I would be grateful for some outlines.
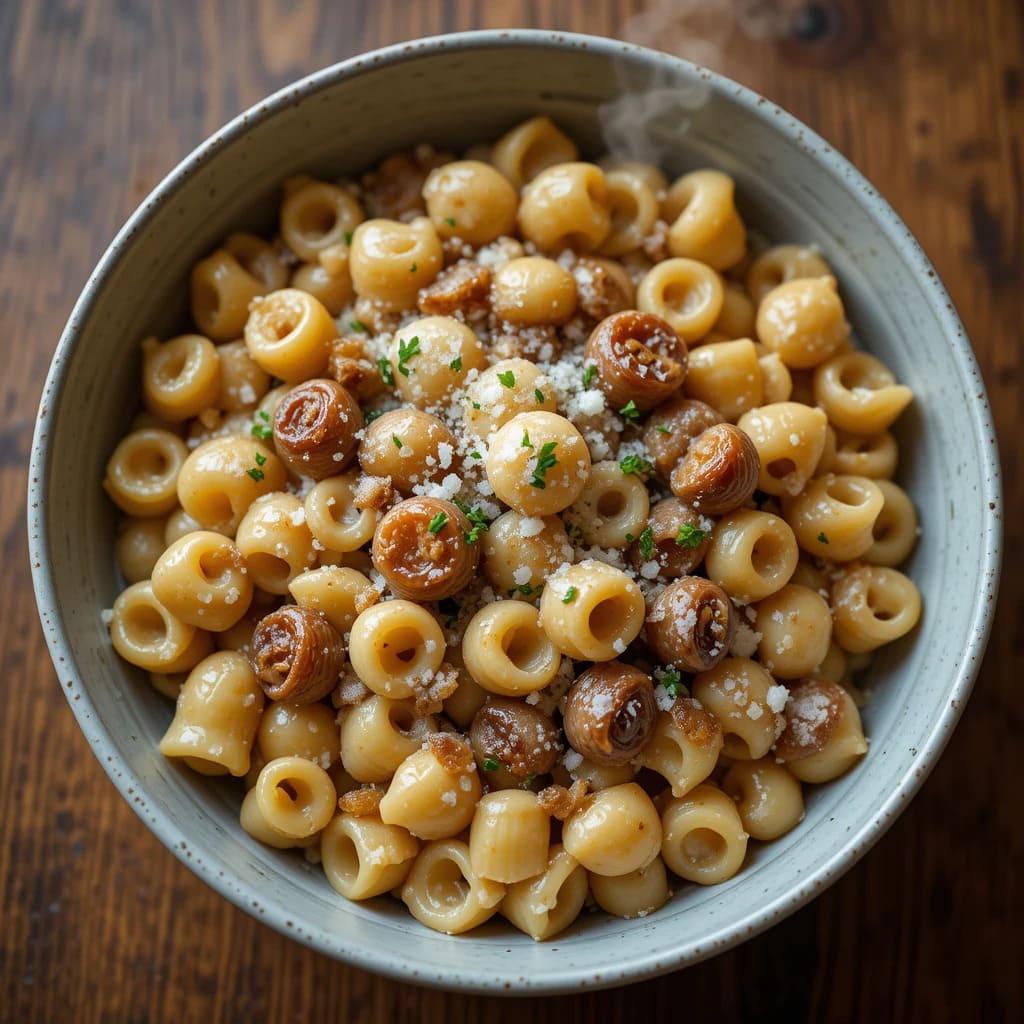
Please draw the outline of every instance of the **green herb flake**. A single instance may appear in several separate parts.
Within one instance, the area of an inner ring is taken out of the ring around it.
[[[260,410],[256,413],[257,417],[265,422],[270,422],[270,417],[269,413],[265,410]]]
[[[254,459],[257,465],[258,466],[262,466],[267,462],[267,457],[259,452],[254,453]]]
[[[824,532],[819,532],[817,539],[820,542],[827,545],[829,544],[829,540]]]
[[[493,772],[498,770],[501,766],[498,760],[488,757],[483,762],[483,770],[486,772]]]
[[[362,410],[365,424],[369,424],[379,418],[383,414],[382,410],[374,409]]]
[[[557,445],[557,441],[545,442],[539,451],[530,484],[535,488],[542,490],[546,488],[545,476],[547,471],[557,465],[558,461],[553,453]]]
[[[351,245],[353,236],[353,231],[345,231],[344,234],[344,240],[346,245]]]
[[[475,450],[470,453],[470,457],[476,460],[482,460],[482,454],[478,451]]]
[[[576,586],[569,586],[566,591],[561,601],[564,604],[568,604],[575,600],[578,592]]]
[[[386,356],[378,358],[378,365],[381,377],[385,384],[393,387],[395,384],[394,374],[390,363]]]
[[[582,380],[584,388],[589,388],[597,374],[597,367],[594,365],[588,365],[584,370]]]
[[[628,542],[632,542],[635,538],[633,534],[628,532],[625,535],[625,540]]]
[[[545,397],[543,393],[540,389],[535,389],[534,392],[535,399],[538,404],[543,404],[545,400]]]
[[[682,682],[682,676],[678,669],[672,665],[658,667],[653,670],[653,675],[656,682],[663,686],[673,700],[681,695],[688,696],[688,690]]]
[[[535,588],[529,584],[520,584],[511,593],[517,592],[522,595],[528,597],[532,596],[536,593],[539,593],[542,588],[540,585]]]
[[[445,223],[450,227],[454,228],[456,225],[456,221],[454,217],[449,216],[445,218]]]
[[[264,471],[258,468],[251,468],[246,471],[248,476],[250,476],[253,480],[258,482],[263,480],[265,476]]]
[[[623,458],[619,463],[621,471],[626,475],[632,474],[637,475],[648,473],[653,469],[652,464],[647,460],[636,454],[630,454]]]
[[[525,429],[521,443],[521,447],[528,448],[532,449],[533,447],[529,437],[528,433]]]
[[[536,780],[537,774],[532,772],[527,774],[523,781],[518,788],[527,789]]]
[[[261,440],[271,440],[273,432],[271,427],[263,423],[254,422],[251,428],[251,435]]]
[[[489,521],[479,508],[472,508],[466,503],[456,499],[456,505],[469,521],[472,529],[463,532],[466,543],[472,544],[477,542],[481,534],[489,531]]]
[[[638,541],[639,550],[642,557],[646,560],[652,560],[654,553],[653,529],[648,525],[639,536]]]
[[[429,532],[434,535],[439,534],[449,522],[447,514],[443,512],[438,512],[432,519],[428,527]]]
[[[450,369],[456,372],[461,371],[463,363],[461,356],[452,360],[449,365]]]
[[[680,546],[684,546],[693,549],[698,548],[704,541],[708,535],[708,532],[695,527],[688,523],[683,523],[675,539],[675,543]]]
[[[640,415],[640,411],[635,404],[634,400],[630,399],[624,407],[619,410],[619,414],[625,419],[630,422],[634,422],[638,420]]]
[[[480,410],[481,408],[481,404],[475,401],[471,403],[473,409],[476,410]]]
[[[421,354],[420,341],[419,336],[414,336],[407,341],[404,339],[399,339],[399,352],[398,371],[404,376],[408,378],[412,371],[405,365],[408,361],[417,355]]]
[[[667,435],[672,435],[672,430],[662,424],[658,424],[655,429],[660,433]]]
[[[410,273],[416,273],[417,269],[417,265],[415,262],[411,264],[410,269]]]
[[[365,323],[358,319],[353,319],[350,323],[351,329],[359,333],[366,334],[370,334],[369,329]]]
[[[397,449],[401,450],[403,446],[403,443],[400,438],[396,435],[392,435],[392,440],[394,444]]]
[[[497,378],[504,387],[510,389],[515,386],[515,379],[513,371],[504,371],[497,374]]]

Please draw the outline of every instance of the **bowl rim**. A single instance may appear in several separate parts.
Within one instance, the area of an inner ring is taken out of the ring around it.
[[[881,838],[923,784],[948,742],[976,679],[992,625],[1000,575],[1002,544],[1002,487],[994,422],[978,364],[951,300],[922,247],[892,207],[846,158],[815,132],[780,107],[735,81],[679,57],[611,38],[535,29],[468,31],[401,42],[353,56],[291,83],[230,120],[167,173],[120,229],[89,276],[63,330],[43,387],[29,461],[27,512],[31,573],[42,626],[60,686],[93,752],[124,799],[168,850],[219,894],[252,915],[252,903],[204,860],[202,851],[185,844],[160,809],[145,799],[145,782],[126,767],[84,687],[64,631],[56,596],[45,513],[50,461],[50,438],[71,358],[101,288],[135,237],[190,176],[257,124],[345,78],[442,52],[523,47],[545,50],[582,49],[613,59],[624,55],[695,78],[762,119],[771,118],[777,131],[806,152],[813,147],[815,158],[850,190],[858,190],[863,206],[915,275],[946,332],[961,380],[977,382],[969,406],[977,437],[990,442],[981,446],[982,498],[991,509],[984,532],[982,573],[988,596],[980,595],[970,626],[971,638],[930,734],[887,798],[858,830],[848,835],[842,848],[793,888],[774,897],[742,919],[711,933],[699,942],[632,954],[615,964],[575,965],[557,977],[533,982],[510,971],[502,977],[451,964],[436,978],[416,969],[415,962],[395,953],[374,951],[317,930],[301,931],[293,926],[287,908],[264,895],[259,921],[325,955],[401,981],[466,992],[535,995],[604,988],[654,977],[706,959],[766,930],[803,906],[846,872]]]

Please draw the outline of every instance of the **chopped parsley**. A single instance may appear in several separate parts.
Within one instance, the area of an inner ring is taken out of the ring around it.
[[[827,545],[829,544],[829,540],[824,532],[819,532],[817,539],[820,542]]]
[[[476,460],[482,459],[482,454],[478,451],[475,450],[470,453],[470,457]]]
[[[404,377],[409,377],[411,371],[405,364],[415,356],[421,354],[420,341],[418,336],[414,336],[407,341],[404,339],[399,339],[399,353],[398,370]]]
[[[351,329],[359,333],[369,334],[369,329],[365,323],[358,319],[353,319],[350,323]]]
[[[253,480],[258,482],[263,480],[265,476],[264,471],[258,468],[251,468],[246,471],[248,476],[250,476]]]
[[[472,408],[475,410],[479,410],[482,408],[481,407],[480,403],[474,401],[470,404],[472,404]]]
[[[662,424],[658,424],[655,429],[659,432],[663,434],[670,435],[672,434],[672,430]]]
[[[392,440],[394,444],[397,449],[401,450],[403,446],[403,442],[401,440],[398,436],[393,434],[392,436]]]
[[[535,399],[538,404],[543,404],[545,400],[545,397],[543,393],[540,389],[535,389],[534,392]]]
[[[681,695],[688,696],[688,690],[682,682],[681,674],[675,666],[669,665],[653,669],[653,674],[656,681],[665,688],[670,697],[675,698]]]
[[[523,437],[521,443],[521,447],[528,448],[534,448],[529,438],[528,431],[524,430]]]
[[[629,454],[621,460],[619,464],[622,472],[626,475],[634,474],[639,475],[650,472],[653,468],[652,464],[647,460],[636,454]]]
[[[456,372],[461,371],[462,367],[462,360],[461,356],[452,360],[449,365],[450,369]]]
[[[526,789],[535,781],[536,777],[536,773],[531,772],[526,775],[524,779],[520,784],[519,788]]]
[[[501,766],[499,761],[493,758],[489,757],[483,761],[483,770],[486,772],[490,772],[497,771]]]
[[[368,410],[363,410],[364,421],[367,425],[371,423],[383,414],[382,410],[376,409],[372,409]]]
[[[262,466],[267,462],[267,457],[259,452],[254,453],[254,459],[257,465],[258,466]]]
[[[429,532],[435,535],[441,532],[448,523],[448,518],[447,514],[443,512],[438,512],[432,519],[428,527]]]
[[[251,435],[261,440],[267,440],[271,439],[273,433],[272,429],[269,425],[270,418],[269,413],[264,410],[259,410],[256,414],[256,419],[251,428]]]
[[[574,586],[569,586],[566,591],[564,596],[561,600],[563,604],[568,604],[575,600],[577,593],[577,588]]]
[[[545,478],[546,472],[558,464],[558,460],[553,453],[557,445],[557,440],[544,443],[537,456],[537,462],[534,468],[530,485],[538,489],[545,489],[546,485]]]
[[[653,529],[648,525],[639,536],[638,541],[639,550],[642,557],[646,560],[651,560],[654,553]]]
[[[585,367],[582,379],[584,388],[589,388],[597,373],[597,367],[594,365],[589,365]]]
[[[457,499],[455,503],[471,524],[471,529],[464,532],[464,539],[468,544],[476,543],[482,533],[489,532],[489,521],[479,508],[472,508],[468,504]]]
[[[417,265],[415,262],[411,264],[410,269],[410,273],[415,273],[417,270]]]
[[[619,410],[619,414],[625,419],[630,422],[634,422],[638,420],[640,415],[640,411],[635,404],[634,400],[630,399],[624,407]]]
[[[676,544],[694,549],[698,548],[703,542],[708,535],[708,532],[695,527],[688,523],[683,523],[675,539]]]
[[[509,593],[513,593],[517,592],[524,596],[529,597],[540,592],[543,588],[543,584],[539,585],[535,588],[528,583],[519,585],[512,591]]]
[[[631,543],[635,538],[632,533],[627,532],[625,535],[625,540]]]
[[[381,377],[385,384],[394,387],[395,381],[392,368],[388,358],[383,356],[378,359],[378,365]]]
[[[506,388],[513,388],[515,385],[515,378],[512,371],[505,371],[497,373],[497,378],[502,385]]]
[[[346,245],[351,245],[353,235],[352,231],[345,231],[344,234],[344,240]]]
[[[454,217],[449,216],[445,218],[445,223],[449,226],[453,228],[456,226],[456,221]]]

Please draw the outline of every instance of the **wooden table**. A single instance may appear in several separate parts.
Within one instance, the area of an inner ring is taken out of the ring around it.
[[[630,0],[459,0],[304,3],[285,0],[153,3],[136,0],[13,0],[0,6],[0,363],[2,370],[0,650],[5,652],[0,744],[0,1020],[208,1020],[485,1021],[597,1021],[712,1019],[1007,1021],[1024,1019],[1022,984],[1024,824],[1019,783],[1024,725],[1020,684],[1024,584],[1020,573],[1024,446],[1011,444],[1020,416],[1024,226],[1024,9],[1014,0],[925,0],[841,4],[846,15],[837,31],[832,5],[794,17],[792,0],[760,5],[777,16],[773,24],[731,23],[732,6],[661,1],[663,9],[718,8],[674,27]],[[631,37],[701,59],[777,101],[818,130],[857,163],[892,202],[932,256],[965,321],[986,377],[1002,438],[1007,484],[1007,573],[993,638],[977,690],[941,763],[908,812],[856,868],[812,905],[756,940],[683,973],[611,993],[522,1002],[452,996],[396,983],[328,961],[253,921],[206,888],[159,845],[106,780],[71,717],[49,663],[31,595],[24,524],[25,467],[39,391],[58,334],[87,275],[118,226],[169,168],[223,122],[276,87],[336,60],[393,41],[452,30],[527,25]]]

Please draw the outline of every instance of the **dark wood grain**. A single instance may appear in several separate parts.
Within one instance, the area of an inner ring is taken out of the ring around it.
[[[1014,443],[1021,407],[1024,204],[1024,10],[1017,0],[907,0],[899,4],[826,3],[810,14],[794,2],[674,4],[675,28],[637,0],[460,0],[303,3],[297,1],[144,3],[139,0],[30,0],[0,4],[0,531],[4,553],[0,606],[3,702],[0,728],[0,1019],[6,1021],[309,1020],[458,1022],[671,1020],[1012,1021],[1024,1019],[1022,988],[1024,821],[1020,805],[1024,593],[1019,526],[1024,508],[1024,446]],[[320,957],[258,924],[223,901],[165,852],[109,785],[73,721],[47,659],[31,596],[24,529],[25,464],[38,394],[57,336],[87,275],[115,230],[164,172],[226,119],[289,80],[361,50],[411,37],[459,29],[516,25],[635,35],[706,62],[771,97],[819,130],[868,174],[920,238],[954,296],[984,370],[1002,439],[1007,488],[1007,571],[994,635],[977,690],[943,760],[910,809],[859,866],[809,907],[753,942],[681,974],[605,994],[519,1002],[452,996],[389,982]]]

